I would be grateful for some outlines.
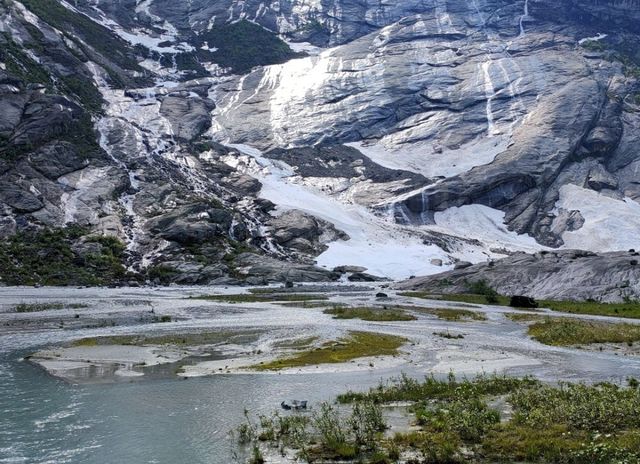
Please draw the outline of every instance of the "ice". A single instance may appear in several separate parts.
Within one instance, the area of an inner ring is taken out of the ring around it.
[[[627,250],[633,248],[640,249],[640,238],[638,234],[640,227],[640,204],[628,198],[620,200],[606,196],[595,191],[583,188],[575,185],[567,184],[560,188],[560,197],[556,205],[556,211],[561,208],[568,211],[579,210],[585,221],[584,225],[578,230],[565,232],[562,236],[565,243],[563,248],[574,249],[586,249],[599,252]]]
[[[434,219],[438,227],[443,232],[481,241],[486,246],[490,248],[505,248],[533,252],[545,249],[542,245],[538,244],[533,237],[526,235],[519,235],[515,232],[509,231],[504,223],[504,212],[480,204],[473,204],[450,208],[442,212],[435,213]]]
[[[598,33],[596,36],[583,38],[584,39],[579,40],[578,44],[582,45],[587,42],[594,41],[599,41],[605,39],[609,35],[601,33]]]
[[[414,144],[406,148],[385,148],[384,140],[376,144],[366,144],[362,142],[351,143],[347,145],[357,149],[374,162],[382,166],[392,169],[399,169],[421,174],[429,178],[441,176],[447,178],[466,172],[474,167],[491,163],[497,155],[505,150],[509,142],[509,138],[506,134],[491,138],[483,138],[463,146],[456,150],[436,150],[432,144]]]
[[[318,55],[324,51],[321,47],[318,47],[307,42],[291,42],[287,40],[283,37],[280,38],[295,52],[300,53],[306,53],[313,56]]]
[[[277,213],[293,209],[299,210],[330,222],[350,236],[350,240],[329,243],[329,248],[316,259],[319,265],[330,269],[340,265],[356,265],[366,267],[369,273],[396,279],[406,278],[412,275],[425,275],[443,271],[448,269],[430,264],[430,259],[441,259],[445,262],[449,262],[450,258],[443,250],[434,245],[424,245],[418,228],[401,226],[375,214],[364,206],[343,203],[311,187],[292,183],[293,169],[284,163],[267,159],[257,149],[244,145],[231,145],[246,156],[226,160],[229,164],[258,178],[264,184],[260,196],[277,204]]]

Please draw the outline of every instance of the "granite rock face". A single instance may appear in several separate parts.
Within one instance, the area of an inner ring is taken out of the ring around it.
[[[414,0],[399,1],[345,0],[238,1],[98,0],[19,2],[8,0],[0,4],[0,236],[8,236],[28,230],[83,225],[93,234],[117,237],[124,242],[129,271],[179,283],[227,282],[254,278],[255,282],[337,279],[334,267],[384,270],[389,265],[408,273],[438,272],[460,262],[476,262],[522,250],[580,247],[599,252],[639,247],[638,171],[640,138],[640,6],[637,0]],[[254,66],[256,49],[238,24],[261,25],[276,58],[267,66]],[[217,62],[216,47],[202,38],[221,40],[230,56]],[[252,70],[235,76],[232,69]]]
[[[627,298],[636,299],[640,296],[640,268],[638,264],[638,253],[631,251],[599,254],[575,250],[558,251],[529,254],[520,253],[501,260],[483,263],[427,277],[420,277],[402,282],[396,287],[405,290],[432,291],[436,293],[468,293],[470,284],[483,281],[502,295],[524,295],[540,299],[570,300],[581,301],[588,299],[605,302],[620,302]]]

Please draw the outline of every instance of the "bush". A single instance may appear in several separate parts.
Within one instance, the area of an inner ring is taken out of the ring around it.
[[[497,304],[499,301],[499,295],[484,279],[479,281],[473,282],[469,285],[469,292],[473,294],[484,295],[488,304]]]

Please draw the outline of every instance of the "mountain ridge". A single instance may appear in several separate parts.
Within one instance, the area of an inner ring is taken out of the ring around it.
[[[399,278],[448,270],[459,260],[480,262],[516,251],[532,252],[583,243],[586,249],[604,252],[635,247],[637,185],[634,180],[640,101],[637,58],[628,44],[637,42],[634,1],[608,3],[565,0],[556,16],[546,0],[464,2],[456,0],[378,3],[289,1],[261,10],[259,2],[190,2],[190,6],[159,1],[76,2],[4,0],[0,6],[3,45],[0,70],[1,234],[6,237],[21,232],[79,224],[91,231],[84,237],[110,235],[123,241],[122,265],[130,274],[119,279],[185,283],[261,283],[291,280],[333,280],[349,276],[333,269],[348,265],[364,267],[372,274]],[[251,52],[244,36],[264,33],[263,51]],[[588,205],[595,201],[616,214],[605,218]],[[229,37],[223,50],[214,47],[222,33]],[[622,237],[606,237],[616,228]]]

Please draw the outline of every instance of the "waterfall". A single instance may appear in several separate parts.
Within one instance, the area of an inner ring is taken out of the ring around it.
[[[524,13],[520,18],[519,22],[520,30],[520,37],[525,36],[524,22],[529,16],[529,0],[525,0],[524,7]]]
[[[496,94],[490,73],[490,68],[493,62],[490,58],[482,64],[482,70],[484,78],[484,87],[486,99],[486,113],[488,128],[488,137],[492,137],[497,132],[494,120],[492,106],[493,108],[493,101]]]

